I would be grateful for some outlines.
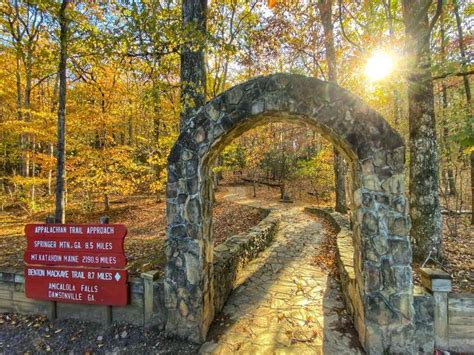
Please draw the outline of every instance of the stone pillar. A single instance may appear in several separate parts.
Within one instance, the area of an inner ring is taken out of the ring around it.
[[[452,280],[450,275],[443,270],[437,269],[421,268],[421,279],[423,286],[433,293],[434,303],[434,322],[435,344],[435,348],[440,349],[447,349],[449,345],[448,322],[448,294],[452,289]]]
[[[171,335],[198,343],[204,341],[209,327],[214,317],[212,292],[210,288],[212,284],[213,268],[212,219],[211,215],[212,203],[209,173],[209,169],[204,169],[200,172],[201,180],[197,173],[198,167],[203,165],[202,160],[198,159],[196,154],[185,148],[174,148],[174,153],[179,154],[180,162],[168,165],[167,204],[167,214],[168,222],[166,250],[167,261],[164,280],[165,306],[167,310],[166,333]],[[179,179],[177,171],[182,175]]]
[[[353,228],[354,264],[356,291],[353,302],[355,306],[354,323],[365,351],[369,354],[378,354],[389,350],[395,353],[404,353],[412,349],[413,327],[413,290],[411,265],[412,257],[409,239],[410,221],[408,216],[404,194],[403,148],[392,151],[378,151],[372,159],[367,159],[360,164],[356,162],[352,164],[353,178],[352,224]],[[384,175],[379,173],[380,168],[388,172],[391,168],[393,173]]]

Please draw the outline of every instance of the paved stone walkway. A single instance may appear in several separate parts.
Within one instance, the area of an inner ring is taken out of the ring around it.
[[[344,306],[337,282],[321,269],[311,264],[312,258],[317,255],[322,237],[322,227],[315,217],[304,213],[301,205],[273,204],[280,207],[282,214],[282,221],[274,242],[256,259],[247,266],[238,281],[238,285],[228,300],[222,313],[212,325],[208,335],[208,340],[201,348],[200,352],[204,354],[230,354],[234,353],[247,354],[361,354],[357,336],[344,310]],[[265,202],[239,199],[241,191],[236,194],[225,197],[241,203],[261,205]]]

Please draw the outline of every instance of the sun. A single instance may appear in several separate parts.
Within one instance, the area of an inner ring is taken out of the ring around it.
[[[370,81],[378,81],[385,78],[392,72],[394,65],[394,61],[392,57],[388,54],[384,52],[377,52],[372,55],[368,60],[365,69],[365,74]]]

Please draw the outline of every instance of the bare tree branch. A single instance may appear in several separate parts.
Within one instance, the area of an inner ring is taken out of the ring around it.
[[[35,84],[31,86],[31,90],[32,90],[38,86],[43,82],[48,79],[56,75],[57,75],[58,72],[56,71],[54,72],[49,74],[45,76],[38,80]]]
[[[342,0],[338,0],[338,5],[339,10],[338,17],[342,33],[343,37],[351,44],[358,49],[363,52],[364,50],[361,46],[356,43],[349,38],[345,31],[342,19]]]
[[[470,70],[472,71],[462,72],[452,72],[446,73],[436,76],[432,77],[433,80],[436,80],[443,79],[450,76],[463,76],[461,77],[472,75],[474,74],[474,70]]]
[[[442,12],[443,2],[443,0],[437,0],[437,7],[435,15],[433,17],[430,22],[429,29],[429,34],[431,34],[434,27]]]

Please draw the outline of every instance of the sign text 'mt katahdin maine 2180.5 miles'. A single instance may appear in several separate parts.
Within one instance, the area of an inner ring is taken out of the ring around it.
[[[125,267],[127,261],[124,252],[124,241],[127,231],[125,225],[112,225],[32,224],[26,226],[27,249],[23,258],[27,264],[25,271],[25,291],[28,298],[65,302],[110,305],[125,305],[128,301],[127,271],[119,268]]]

